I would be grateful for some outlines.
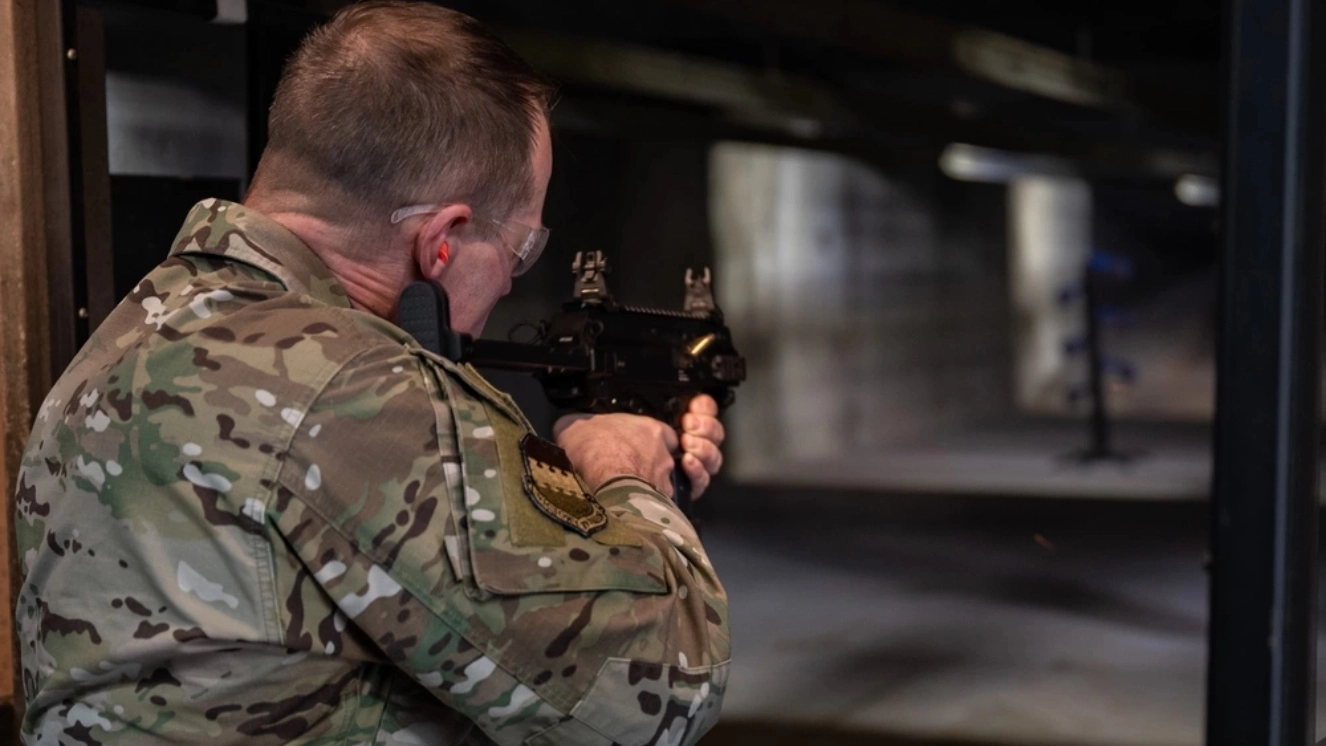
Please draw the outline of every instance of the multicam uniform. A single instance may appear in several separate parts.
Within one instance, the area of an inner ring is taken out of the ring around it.
[[[208,199],[191,212],[168,259],[137,286],[90,340],[42,405],[17,482],[17,527],[24,577],[18,608],[28,744],[585,744],[692,744],[718,718],[729,656],[726,597],[694,532],[672,503],[639,479],[612,481],[591,498],[548,443],[524,438],[530,427],[514,403],[471,370],[425,352],[397,327],[351,308],[344,290],[309,249],[275,222],[238,204]]]

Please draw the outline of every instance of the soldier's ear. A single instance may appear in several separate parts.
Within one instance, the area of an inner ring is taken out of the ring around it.
[[[421,226],[415,238],[415,254],[420,274],[430,281],[437,282],[448,265],[457,246],[458,241],[457,232],[471,221],[472,211],[467,204],[450,204],[443,206]]]

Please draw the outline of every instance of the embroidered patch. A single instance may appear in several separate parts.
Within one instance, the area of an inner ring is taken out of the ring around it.
[[[528,433],[521,439],[520,446],[526,469],[525,482],[526,492],[540,511],[557,522],[587,537],[608,525],[607,512],[586,491],[576,475],[564,451],[555,444]]]

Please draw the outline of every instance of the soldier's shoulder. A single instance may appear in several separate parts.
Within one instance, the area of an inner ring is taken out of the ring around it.
[[[213,255],[175,255],[136,285],[101,327],[60,381],[57,398],[67,404],[95,390],[121,405],[118,413],[127,421],[140,409],[159,417],[167,407],[188,422],[217,421],[222,433],[245,432],[247,441],[261,436],[279,441],[321,397],[325,388],[344,371],[370,375],[407,364],[410,337],[389,322],[352,308],[328,304],[289,289],[269,272]]]
[[[158,322],[158,332],[206,349],[213,356],[219,355],[280,370],[288,379],[325,378],[329,370],[339,368],[375,348],[400,349],[411,342],[409,336],[388,321],[350,307],[325,303],[304,293],[292,291],[278,279],[260,269],[222,257],[207,255],[181,255],[172,258],[136,288],[125,302],[136,303],[146,322]]]

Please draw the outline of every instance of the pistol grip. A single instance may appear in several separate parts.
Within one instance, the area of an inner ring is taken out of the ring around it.
[[[691,481],[682,468],[680,457],[675,462],[672,478],[673,498],[681,511],[698,531],[698,523],[693,514],[692,488]]]

